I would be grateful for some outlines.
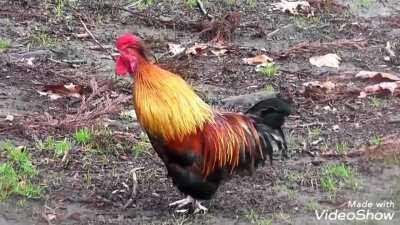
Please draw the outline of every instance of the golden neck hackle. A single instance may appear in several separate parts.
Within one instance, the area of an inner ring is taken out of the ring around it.
[[[138,117],[140,123],[147,132],[158,137],[162,138],[166,141],[174,141],[181,140],[184,136],[192,134],[198,129],[202,129],[204,124],[213,120],[213,115],[211,107],[200,99],[192,89],[182,78],[155,65],[142,60],[140,61],[138,70],[135,75],[135,85],[134,89],[135,97],[135,107]]]

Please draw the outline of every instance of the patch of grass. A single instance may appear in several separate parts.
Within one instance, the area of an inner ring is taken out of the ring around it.
[[[49,151],[53,149],[55,144],[55,139],[54,141],[53,137],[50,136],[48,137],[44,140],[38,140],[35,145],[38,150],[43,151]]]
[[[301,181],[301,180],[304,175],[304,174],[301,173],[297,171],[289,171],[286,177],[290,183],[295,183]]]
[[[57,45],[58,44],[58,40],[46,31],[42,29],[36,28],[30,35],[28,39],[28,43],[27,45],[28,49],[39,47],[53,47]]]
[[[287,189],[288,197],[288,198],[290,201],[294,201],[297,197],[297,192],[295,190],[291,189]]]
[[[374,97],[370,97],[369,99],[370,101],[369,103],[372,107],[377,108],[381,108],[385,106],[386,104],[386,100],[378,97],[372,96]]]
[[[10,141],[0,142],[0,150],[5,152],[7,156],[7,160],[0,164],[0,201],[4,200],[12,194],[17,194],[29,198],[36,198],[40,197],[41,190],[39,186],[33,184],[32,180],[34,180],[38,174],[36,167],[32,163],[30,157],[25,147],[17,147],[13,145]]]
[[[270,219],[263,218],[258,215],[255,210],[251,209],[247,211],[244,216],[251,224],[258,225],[272,225],[272,220]]]
[[[270,85],[266,85],[265,84],[264,89],[267,93],[271,93],[271,94],[276,92],[274,86]]]
[[[6,39],[2,38],[0,38],[0,53],[4,53],[3,52],[7,51],[7,50],[11,45],[10,46],[10,41]]]
[[[289,224],[292,224],[291,218],[290,214],[283,212],[281,212],[275,216],[277,219]]]
[[[350,167],[342,163],[338,164],[332,164],[325,166],[321,168],[321,174],[320,183],[323,190],[330,193],[330,198],[335,198],[338,191],[344,188],[350,188],[355,190],[359,187],[359,183],[356,177],[356,171]]]
[[[69,4],[70,3],[69,0],[56,0],[56,4],[54,8],[54,12],[55,16],[59,18],[63,16],[65,11],[65,9]]]
[[[64,139],[60,141],[56,141],[54,147],[54,151],[57,156],[65,155],[65,154],[71,150],[72,146],[72,145],[68,138],[64,138]]]
[[[104,127],[93,130],[90,145],[93,150],[95,150],[96,153],[108,155],[108,154],[115,155],[119,155],[121,151],[126,151],[126,149],[130,149],[130,147],[129,143],[125,143],[124,141],[116,140],[113,134],[113,130],[107,127]]]
[[[135,0],[137,1],[132,1],[134,2],[133,5],[137,5],[141,7],[147,7],[153,4],[154,4],[154,0]]]
[[[47,137],[44,141],[42,140],[37,141],[36,144],[36,148],[37,148],[42,151],[54,151],[54,155],[57,156],[65,155],[66,154],[71,150],[72,146],[71,142],[70,141],[68,138],[64,138],[63,140],[54,140],[54,138],[52,137]]]
[[[374,135],[371,139],[370,141],[371,145],[378,146],[382,144],[382,141],[380,137],[376,135]]]
[[[185,4],[191,8],[193,8],[197,6],[197,1],[195,0],[185,0]]]
[[[306,211],[307,211],[311,213],[315,213],[315,210],[317,210],[321,207],[320,206],[318,202],[314,200],[311,200],[307,202],[305,206]]]
[[[91,149],[93,153],[105,155],[110,155],[119,156],[121,153],[126,154],[132,154],[132,152],[137,152],[137,155],[140,155],[141,152],[145,152],[144,147],[147,137],[140,137],[139,143],[135,143],[134,138],[120,136],[114,134],[113,130],[107,127],[101,127],[92,131],[92,137],[90,142],[88,145]],[[134,149],[134,151],[131,150]]]
[[[289,152],[294,150],[298,150],[302,148],[302,145],[304,141],[304,138],[300,135],[296,135],[293,130],[292,132],[286,133],[285,135],[287,143],[288,149]]]
[[[263,65],[262,65],[256,70],[258,71],[265,76],[272,77],[279,75],[279,66],[273,63],[268,63]]]
[[[139,137],[139,138],[138,142],[134,145],[132,151],[134,158],[136,158],[144,153],[148,153],[148,152],[151,147],[150,141],[145,133],[141,133]]]
[[[316,127],[316,128],[309,129],[309,136],[311,139],[318,138],[320,137],[321,133],[321,129],[320,127]]]
[[[83,128],[76,131],[73,136],[74,136],[75,141],[79,144],[84,145],[88,144],[91,140],[92,139],[92,135],[90,131],[86,128]]]
[[[376,2],[376,0],[357,0],[357,1],[356,5],[360,8],[363,8],[368,9],[372,7]]]
[[[309,29],[313,27],[318,26],[320,23],[321,25],[321,17],[317,16],[308,17],[300,16],[295,16],[291,17],[292,22],[298,27],[302,29]]]
[[[339,142],[341,143],[337,143],[335,147],[336,152],[338,155],[342,155],[342,156],[347,154],[349,150],[348,144],[345,142]]]

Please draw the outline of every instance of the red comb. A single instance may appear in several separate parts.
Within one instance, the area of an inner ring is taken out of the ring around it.
[[[116,46],[119,50],[123,49],[127,46],[132,45],[138,45],[140,41],[140,39],[136,36],[130,33],[127,33],[122,35],[117,39]]]

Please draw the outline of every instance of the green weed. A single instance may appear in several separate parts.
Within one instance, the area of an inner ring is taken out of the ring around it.
[[[376,3],[376,0],[356,0],[358,1],[357,4],[358,7],[361,8],[369,9],[370,8]]]
[[[315,209],[316,210],[320,208],[320,206],[318,202],[314,200],[311,200],[307,202],[305,206],[306,211],[313,213],[315,213]]]
[[[6,51],[7,51],[7,50],[11,45],[10,46],[10,41],[6,39],[0,38],[0,53],[2,53]]]
[[[321,129],[322,128],[319,127],[315,128],[309,129],[309,136],[311,139],[318,138],[320,137],[321,133]]]
[[[55,37],[52,36],[44,30],[37,28],[30,35],[28,39],[28,43],[27,45],[28,49],[39,47],[53,47],[57,45],[58,41]]]
[[[342,164],[333,164],[325,166],[321,168],[322,171],[320,180],[321,186],[324,190],[330,193],[330,197],[335,198],[338,191],[344,188],[351,188],[354,190],[358,188],[359,184],[356,178],[356,174],[355,170],[341,163]]]
[[[104,154],[106,155],[111,154],[117,156],[121,154],[121,153],[125,153],[132,154],[132,149],[134,149],[133,153],[134,152],[138,152],[137,155],[144,151],[142,147],[146,142],[140,138],[138,144],[135,143],[133,137],[132,139],[128,138],[120,137],[118,135],[114,135],[113,131],[109,128],[105,127],[101,127],[103,128],[92,130],[92,137],[89,145],[93,151],[99,154]]]
[[[335,147],[336,151],[336,152],[338,155],[342,155],[342,156],[347,154],[349,149],[348,144],[345,142],[339,142],[341,143],[337,143]]]
[[[266,85],[265,84],[264,89],[267,93],[271,93],[271,94],[276,92],[274,87],[271,85]]]
[[[378,146],[382,144],[382,141],[380,137],[376,135],[374,135],[371,139],[370,141],[371,145]]]
[[[292,22],[298,27],[302,29],[309,29],[318,25],[321,24],[321,18],[318,16],[307,17],[301,16],[293,16],[295,17],[291,17]]]
[[[381,108],[385,106],[386,104],[386,100],[378,97],[372,96],[374,97],[369,98],[370,100],[370,105],[375,108]]]
[[[272,220],[270,219],[262,218],[257,214],[255,210],[251,209],[247,211],[244,216],[251,224],[258,225],[272,225]]]
[[[193,8],[197,6],[197,1],[195,0],[185,0],[185,4],[191,8]]]
[[[70,139],[65,138],[64,139],[60,141],[56,141],[54,147],[55,154],[58,156],[64,155],[71,150],[72,146],[69,140]]]
[[[54,155],[57,156],[62,156],[66,154],[72,149],[72,145],[69,139],[67,138],[62,139],[64,140],[54,140],[54,138],[52,137],[47,137],[44,141],[40,140],[36,142],[36,146],[39,150],[44,151],[54,151]]]
[[[276,76],[279,74],[279,66],[273,63],[269,63],[262,65],[257,69],[259,72],[265,76],[271,77]]]
[[[288,133],[285,135],[287,143],[288,149],[289,150],[296,150],[301,149],[302,145],[304,141],[304,138],[300,135],[296,135],[293,130],[292,132]]]
[[[49,151],[53,149],[54,149],[55,141],[53,138],[53,137],[48,136],[50,137],[48,137],[44,140],[38,140],[35,145],[38,150],[43,151]]]
[[[301,181],[301,180],[304,176],[305,175],[297,171],[289,171],[286,177],[290,183],[296,183],[300,181]]]
[[[82,144],[84,145],[88,144],[91,140],[92,139],[92,135],[90,131],[88,129],[84,128],[77,130],[73,135],[75,140],[78,144]]]
[[[284,221],[285,223],[292,224],[291,218],[290,214],[282,212],[281,212],[275,216],[280,220]]]
[[[132,150],[134,158],[136,158],[144,153],[148,153],[148,152],[151,147],[151,145],[146,134],[145,133],[141,133],[139,138],[138,142],[134,145]]]
[[[154,2],[154,0],[138,0],[133,4],[136,4],[141,7],[147,7],[153,4]]]
[[[54,8],[54,13],[58,19],[64,15],[65,9],[69,4],[69,0],[56,0],[56,4]]]
[[[29,198],[36,198],[40,197],[41,190],[39,186],[32,184],[32,180],[39,174],[36,168],[32,163],[25,147],[16,147],[8,141],[0,143],[0,149],[6,152],[7,158],[6,162],[0,163],[0,201],[6,199],[9,195],[14,194],[20,195]]]
[[[287,188],[286,190],[288,198],[290,201],[294,201],[295,200],[297,196],[297,192],[295,190],[291,189],[289,189]]]

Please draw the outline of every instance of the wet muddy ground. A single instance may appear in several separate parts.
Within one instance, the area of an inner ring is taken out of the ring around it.
[[[399,92],[387,93],[358,98],[359,90],[372,82],[354,78],[361,71],[379,71],[400,76],[400,3],[394,0],[382,1],[367,0],[337,1],[312,1],[313,16],[293,15],[272,9],[272,1],[209,1],[205,3],[208,13],[219,19],[230,13],[241,15],[232,34],[224,38],[225,53],[217,56],[210,51],[211,47],[196,55],[179,54],[172,57],[167,44],[179,44],[187,48],[214,38],[198,34],[205,28],[208,20],[198,9],[179,2],[159,1],[147,6],[119,1],[80,1],[59,6],[61,1],[0,1],[0,38],[9,41],[9,47],[0,52],[0,141],[10,140],[15,146],[25,146],[39,172],[36,182],[43,190],[39,199],[28,199],[13,195],[0,202],[0,224],[24,225],[35,224],[264,224],[397,224],[400,219],[400,105]],[[161,162],[143,137],[134,116],[126,116],[132,113],[130,80],[114,76],[114,62],[109,54],[117,53],[113,45],[117,36],[128,31],[140,35],[152,50],[152,58],[165,67],[182,75],[208,103],[223,110],[243,110],[260,97],[267,95],[273,90],[278,91],[296,107],[296,113],[289,117],[285,126],[290,150],[290,159],[282,159],[278,153],[273,166],[267,164],[252,176],[235,176],[221,187],[214,198],[204,204],[210,209],[206,215],[181,215],[168,207],[168,203],[183,197],[172,185]],[[396,213],[392,220],[364,220],[341,221],[316,218],[315,211],[332,210],[351,212],[356,209],[347,206],[348,201],[366,202],[376,203],[393,200],[395,206],[376,209]],[[49,137],[73,140],[74,131],[82,126],[95,130],[96,139],[89,147],[73,143],[66,157],[55,157],[53,153],[39,149],[37,143]],[[356,185],[344,186],[333,196],[321,183],[325,167],[331,165],[345,165],[353,171],[351,178]],[[87,87],[79,94],[85,98],[64,97],[54,100],[39,93],[47,85],[71,83]],[[255,71],[255,66],[245,64],[242,60],[259,54],[265,54],[273,58],[280,71],[277,76],[267,76]],[[335,52],[342,58],[339,68],[317,67],[310,64],[309,57]],[[313,86],[308,89],[303,84],[317,81],[324,85],[326,81],[334,82],[335,88]],[[83,22],[105,48],[101,49],[86,32]],[[9,160],[1,148],[0,163]],[[387,50],[388,42],[394,55]]]

